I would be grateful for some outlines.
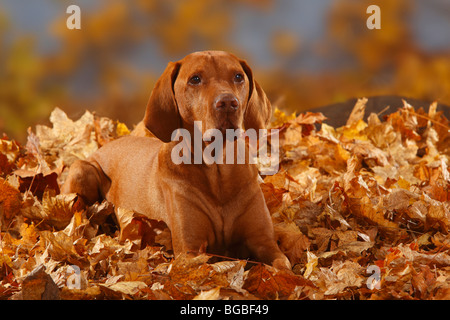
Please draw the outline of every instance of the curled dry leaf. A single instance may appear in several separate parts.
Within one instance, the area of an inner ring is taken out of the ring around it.
[[[288,258],[292,264],[300,263],[300,258],[302,257],[304,252],[309,249],[310,243],[309,239],[300,231],[298,227],[295,223],[291,222],[291,223],[278,224],[274,226],[275,233],[279,246],[282,251]]]
[[[17,168],[17,163],[22,151],[21,147],[16,141],[12,140],[7,140],[5,137],[0,140],[0,176],[2,177],[9,174]]]
[[[262,264],[258,264],[250,269],[244,284],[243,288],[259,298],[264,299],[286,299],[294,292],[295,287],[306,287],[315,288],[314,284],[300,276],[294,275],[293,273],[286,271],[277,271],[273,268]]]
[[[220,297],[220,288],[219,286],[206,291],[201,291],[197,296],[192,299],[194,300],[218,300]]]
[[[19,191],[4,180],[0,178],[0,228],[2,231],[7,229],[12,226],[9,225],[14,222],[13,220],[21,207],[21,195]]]
[[[99,284],[100,288],[104,293],[106,297],[116,299],[123,299],[128,296],[132,296],[138,293],[142,289],[147,287],[146,283],[139,281],[123,281],[112,284]]]
[[[122,208],[116,208],[116,215],[120,228],[120,233],[119,240],[124,241],[127,239],[136,241],[143,249],[148,244],[154,244],[157,236],[163,233],[167,226],[164,222],[152,219],[150,219],[144,215]],[[159,238],[159,240],[164,242],[164,239]]]
[[[21,298],[24,300],[60,300],[60,294],[58,288],[50,276],[45,272],[45,267],[42,265],[40,265],[31,272],[28,275],[23,281],[22,286]]]
[[[51,190],[54,194],[58,194],[60,191],[57,179],[59,174],[57,171],[51,171],[44,175],[43,173],[36,173],[32,171],[20,169],[13,172],[18,178],[19,186],[19,190],[23,193],[28,193],[30,192],[41,200],[45,192]]]
[[[28,154],[35,159],[36,172],[41,172],[46,173],[57,168],[61,168],[64,166],[70,166],[76,159],[86,159],[102,145],[113,139],[116,135],[115,125],[113,121],[107,118],[101,118],[88,111],[79,119],[75,121],[69,119],[66,113],[59,108],[55,108],[49,117],[53,127],[49,127],[42,125],[37,125],[35,135],[29,128],[27,146]]]
[[[51,196],[49,192],[45,192],[41,201],[33,195],[27,195],[23,202],[23,206],[21,209],[21,214],[25,217],[37,223],[43,223],[59,230],[64,229],[70,222],[75,212],[74,204],[77,197],[75,194]]]
[[[358,99],[346,123],[346,126],[350,126],[356,123],[357,123],[364,118],[366,104],[369,100],[366,98],[360,98],[362,99]]]
[[[339,261],[333,261],[331,268],[321,268],[313,273],[309,278],[317,285],[321,288],[325,295],[335,295],[342,292],[349,287],[360,287],[363,283],[365,279],[363,276],[364,269],[357,263],[350,261],[341,262]]]

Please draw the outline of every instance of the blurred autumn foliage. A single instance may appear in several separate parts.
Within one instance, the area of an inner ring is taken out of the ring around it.
[[[119,0],[93,4],[81,3],[82,17],[82,30],[70,30],[66,28],[66,9],[68,2],[52,2],[52,6],[60,6],[58,18],[47,22],[49,35],[59,43],[54,50],[38,51],[41,39],[36,34],[22,34],[14,32],[17,24],[0,5],[0,130],[21,141],[26,138],[26,127],[45,121],[57,105],[76,118],[87,109],[131,125],[139,121],[153,85],[168,61],[176,60],[193,51],[208,49],[229,50],[246,59],[252,64],[252,54],[236,45],[232,35],[239,34],[236,17],[249,11],[261,13],[261,20],[283,3],[273,0],[257,1],[253,0],[215,1],[204,0],[176,1],[140,0],[124,1]],[[358,1],[340,0],[331,1],[323,21],[326,31],[322,39],[315,41],[312,51],[324,61],[332,61],[334,67],[324,70],[306,70],[290,67],[306,53],[311,51],[301,35],[282,26],[266,36],[270,44],[269,50],[276,61],[270,66],[258,65],[254,71],[272,102],[286,111],[300,111],[351,98],[381,94],[395,94],[450,104],[450,50],[447,46],[442,52],[429,52],[421,47],[414,36],[412,28],[415,1],[401,0]],[[371,4],[379,5],[382,12],[382,30],[369,30],[365,27],[367,18],[366,9]],[[151,67],[144,69],[134,63],[135,57],[147,57],[150,61],[156,56],[164,56],[164,63],[151,62]],[[261,21],[270,24],[274,21]]]

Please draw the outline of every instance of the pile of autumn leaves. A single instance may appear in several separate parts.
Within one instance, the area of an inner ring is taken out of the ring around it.
[[[76,195],[60,195],[59,187],[67,175],[67,168],[76,159],[84,159],[108,141],[129,133],[126,126],[87,112],[78,121],[72,121],[58,108],[51,115],[52,127],[37,126],[34,132],[29,129],[26,147],[4,137],[0,142],[0,299],[260,299],[450,299],[450,236],[448,232],[450,221],[450,123],[431,105],[428,111],[416,110],[406,103],[400,110],[382,118],[374,114],[363,120],[366,99],[360,99],[356,105],[346,125],[336,129],[328,126],[322,114],[310,113],[289,116],[276,109],[272,126],[280,129],[280,171],[272,176],[266,176],[261,186],[270,212],[279,244],[293,265],[292,272],[278,270],[260,263],[200,255],[194,259],[183,256],[173,259],[170,232],[164,224],[104,202],[86,209],[79,204]]]

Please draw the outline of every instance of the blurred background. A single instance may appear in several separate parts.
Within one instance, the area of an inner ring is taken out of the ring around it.
[[[131,127],[142,118],[151,89],[169,61],[178,60],[190,52],[209,49],[230,51],[249,62],[258,80],[275,106],[287,112],[308,110],[354,97],[388,94],[400,95],[450,104],[450,0],[206,0],[69,0],[1,0],[0,5],[0,136],[4,131],[10,138],[25,141],[27,127],[47,123],[50,112],[57,106],[66,111],[71,118],[77,119],[87,110],[124,122]],[[66,7],[76,3],[81,9],[81,30],[67,30],[66,25]],[[366,28],[367,8],[371,3],[381,7],[381,30],[370,30]]]

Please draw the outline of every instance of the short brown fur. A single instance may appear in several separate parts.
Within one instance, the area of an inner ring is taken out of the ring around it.
[[[193,137],[194,121],[201,121],[203,131],[214,128],[221,130],[242,128],[264,129],[270,119],[271,105],[264,92],[254,79],[251,69],[246,62],[227,52],[216,51],[194,52],[178,62],[170,62],[152,92],[142,123],[138,125],[137,135],[143,135],[148,129],[154,137],[148,137],[132,135],[118,139],[103,146],[86,161],[77,161],[70,169],[69,175],[62,189],[63,193],[78,193],[89,205],[104,198],[118,207],[124,207],[167,223],[171,231],[175,256],[181,253],[198,253],[205,249],[209,252],[246,258],[252,258],[279,268],[290,268],[290,263],[278,247],[274,237],[272,221],[259,185],[257,167],[252,164],[174,164],[171,158],[171,150],[179,141],[170,141],[172,133],[176,128],[186,128]],[[197,84],[194,76],[202,80]]]

